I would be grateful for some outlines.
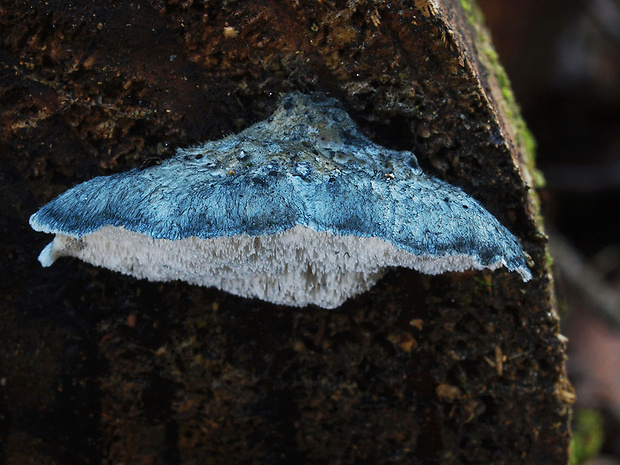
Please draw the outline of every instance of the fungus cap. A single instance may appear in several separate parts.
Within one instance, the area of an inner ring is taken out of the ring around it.
[[[158,165],[93,179],[68,190],[33,214],[29,222],[35,230],[57,235],[38,257],[43,266],[49,266],[60,256],[67,255],[126,274],[155,281],[183,280],[198,285],[213,286],[237,295],[293,306],[314,305],[334,309],[348,298],[370,289],[389,267],[404,266],[429,274],[504,266],[520,274],[525,282],[532,277],[519,241],[475,200],[458,188],[421,172],[413,152],[386,149],[367,139],[335,99],[315,101],[309,96],[296,93],[287,95],[271,117],[235,135],[176,152],[176,156]]]

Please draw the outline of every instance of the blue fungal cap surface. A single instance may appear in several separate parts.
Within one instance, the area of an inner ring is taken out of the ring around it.
[[[373,285],[387,266],[407,266],[429,273],[504,266],[527,280],[531,277],[519,241],[476,201],[456,187],[422,173],[412,152],[390,150],[370,142],[335,100],[315,102],[307,95],[289,94],[271,117],[235,135],[177,152],[177,156],[156,166],[93,179],[65,192],[31,217],[30,223],[35,230],[56,234],[56,240],[41,253],[40,262],[49,266],[60,255],[70,255],[132,275],[155,280],[181,279],[198,284],[216,286],[238,295],[255,296],[273,302],[301,306],[312,303],[330,308]]]

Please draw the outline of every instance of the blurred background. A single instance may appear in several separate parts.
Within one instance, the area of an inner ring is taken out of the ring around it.
[[[495,46],[511,80],[524,116],[537,141],[537,163],[547,182],[540,193],[555,267],[558,305],[562,314],[562,333],[568,337],[569,358],[567,368],[577,396],[573,421],[573,463],[620,465],[620,0],[522,0],[478,0],[492,34]]]

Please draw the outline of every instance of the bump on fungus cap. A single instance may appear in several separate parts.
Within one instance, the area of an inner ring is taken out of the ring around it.
[[[404,266],[429,274],[504,266],[519,273],[525,282],[532,278],[519,241],[475,200],[456,187],[422,173],[412,152],[389,150],[368,140],[336,100],[315,101],[307,95],[295,93],[285,96],[273,115],[238,134],[179,151],[175,156],[159,165],[92,179],[65,192],[32,215],[29,222],[35,230],[57,235],[38,257],[43,266],[49,266],[60,256],[66,255],[133,276],[156,281],[183,280],[193,284],[216,287],[234,294],[294,306],[316,305],[334,309],[347,299],[371,288],[389,267]]]

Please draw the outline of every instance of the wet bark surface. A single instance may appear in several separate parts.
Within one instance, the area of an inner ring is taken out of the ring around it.
[[[571,391],[564,374],[564,345],[553,305],[545,237],[541,231],[526,141],[489,47],[468,2],[352,2],[276,1],[11,2],[0,3],[0,208],[2,309],[0,315],[0,442],[4,463],[71,464],[282,463],[521,463],[560,464],[566,462]],[[238,131],[270,115],[282,93],[294,90],[337,97],[372,140],[394,149],[413,149],[425,171],[466,190],[518,237],[532,260],[533,280],[527,283],[503,270],[425,276],[410,270],[392,270],[376,287],[335,310],[287,308],[180,283],[148,283],[65,258],[46,270],[35,259],[50,238],[29,229],[28,218],[37,208],[76,183],[171,157],[175,149]]]

